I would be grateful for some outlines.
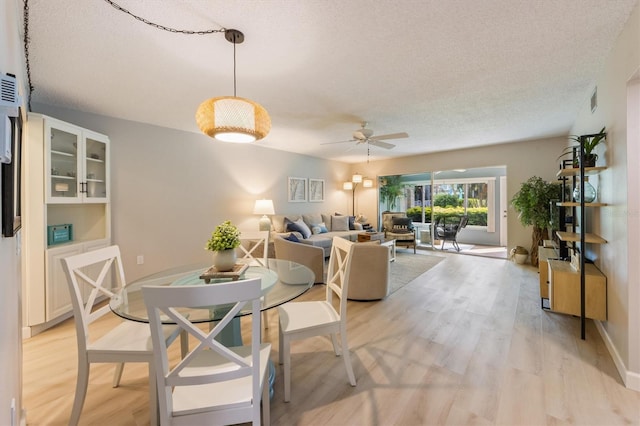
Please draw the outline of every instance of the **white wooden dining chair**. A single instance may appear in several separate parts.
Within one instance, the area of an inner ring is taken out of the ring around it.
[[[62,265],[66,275],[72,302],[78,346],[78,371],[75,396],[69,425],[78,424],[86,396],[90,367],[90,363],[117,363],[112,386],[118,388],[125,362],[144,362],[149,364],[149,391],[151,424],[157,423],[157,398],[153,365],[153,348],[148,324],[124,320],[99,338],[93,339],[90,330],[93,322],[110,312],[109,304],[94,306],[94,302],[102,296],[111,297],[121,287],[126,284],[118,245],[72,256],[62,259]],[[181,333],[177,326],[166,326],[162,328],[163,338],[163,346],[169,345]],[[181,341],[183,355],[188,347],[187,334],[182,334]]]
[[[239,258],[239,261],[252,265],[263,266],[267,266],[269,235],[269,231],[246,231],[242,230],[240,234],[240,240],[242,244],[239,247],[239,251],[242,257]]]
[[[268,263],[268,253],[269,231],[246,231],[242,230],[240,234],[241,245],[239,247],[239,251],[242,256],[239,261],[251,265],[267,267]],[[262,320],[264,328],[268,328],[268,318],[267,311],[262,311]]]
[[[233,424],[247,422],[260,425],[260,400],[262,404],[264,425],[269,425],[270,414],[268,376],[268,364],[271,348],[270,344],[260,342],[260,321],[252,321],[250,340],[250,345],[233,347],[226,347],[215,338],[246,304],[250,302],[252,318],[260,318],[261,278],[199,286],[145,286],[142,290],[149,317],[155,351],[154,358],[159,400],[161,425],[184,425]],[[198,344],[180,361],[174,366],[170,366],[166,346],[156,343],[162,341],[161,316],[168,317],[197,340]],[[206,332],[180,312],[180,308],[204,307],[228,303],[228,311],[212,330]]]
[[[279,317],[279,363],[283,364],[284,376],[284,402],[290,402],[291,374],[291,358],[290,349],[291,341],[322,335],[330,335],[336,356],[342,354],[350,384],[356,387],[356,381],[351,362],[346,330],[347,322],[347,300],[349,280],[353,248],[353,243],[340,237],[334,237],[330,257],[326,287],[326,299],[322,301],[290,302],[278,307]],[[333,302],[334,294],[339,300],[339,312],[334,309]],[[341,349],[338,345],[337,332],[341,338]]]

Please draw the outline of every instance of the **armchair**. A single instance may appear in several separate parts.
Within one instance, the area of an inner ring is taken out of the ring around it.
[[[387,212],[382,213],[383,231],[385,234],[385,239],[396,239],[396,246],[401,246],[409,248],[413,246],[414,253],[416,253],[416,231],[410,218],[406,217],[406,213],[400,212]]]

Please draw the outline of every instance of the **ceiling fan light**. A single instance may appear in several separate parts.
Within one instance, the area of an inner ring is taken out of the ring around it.
[[[196,112],[196,121],[201,131],[211,137],[226,142],[247,143],[264,138],[271,129],[271,120],[266,110],[256,102],[238,97],[227,96],[208,99],[201,103]]]

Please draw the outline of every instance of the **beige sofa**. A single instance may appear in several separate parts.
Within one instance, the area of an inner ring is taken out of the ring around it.
[[[390,269],[389,248],[380,245],[378,241],[363,243],[355,243],[349,280],[348,298],[354,300],[377,300],[385,298],[388,294],[390,286],[389,279]],[[292,242],[284,239],[280,236],[275,236],[274,243],[276,258],[293,261],[309,267],[315,274],[315,283],[322,283],[326,282],[325,271],[325,260],[323,248],[297,242]]]
[[[364,232],[361,225],[354,222],[354,229],[349,229],[349,216],[344,216],[327,213],[313,213],[298,215],[294,214],[290,215],[273,215],[271,219],[272,225],[272,239],[277,236],[285,237],[293,233],[285,228],[285,218],[292,222],[302,221],[312,233],[306,237],[299,232],[293,231],[297,238],[304,244],[316,247],[321,247],[324,251],[324,257],[330,256],[332,240],[335,235],[351,241],[357,241],[357,234]],[[328,232],[313,233],[323,223]]]

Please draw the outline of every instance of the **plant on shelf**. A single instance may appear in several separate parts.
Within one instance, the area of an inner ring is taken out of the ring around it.
[[[564,156],[570,154],[574,154],[573,163],[573,167],[579,167],[578,161],[578,154],[577,153],[581,143],[584,149],[585,167],[595,167],[598,156],[594,151],[597,146],[606,140],[605,126],[598,133],[584,137],[586,136],[569,135],[571,140],[577,143],[566,148],[558,158],[559,159]]]
[[[533,226],[532,239],[532,244],[530,250],[531,256],[531,262],[534,266],[538,266],[538,247],[542,245],[544,240],[548,235],[548,228],[551,221],[551,215],[549,204],[552,200],[560,200],[561,186],[557,184],[547,182],[538,176],[534,176],[521,184],[520,190],[515,194],[511,201],[512,205],[519,215],[520,222],[525,226]]]
[[[204,249],[214,252],[214,265],[218,271],[231,271],[235,265],[236,257],[235,248],[239,247],[241,243],[240,238],[240,230],[228,220],[216,226]]]

